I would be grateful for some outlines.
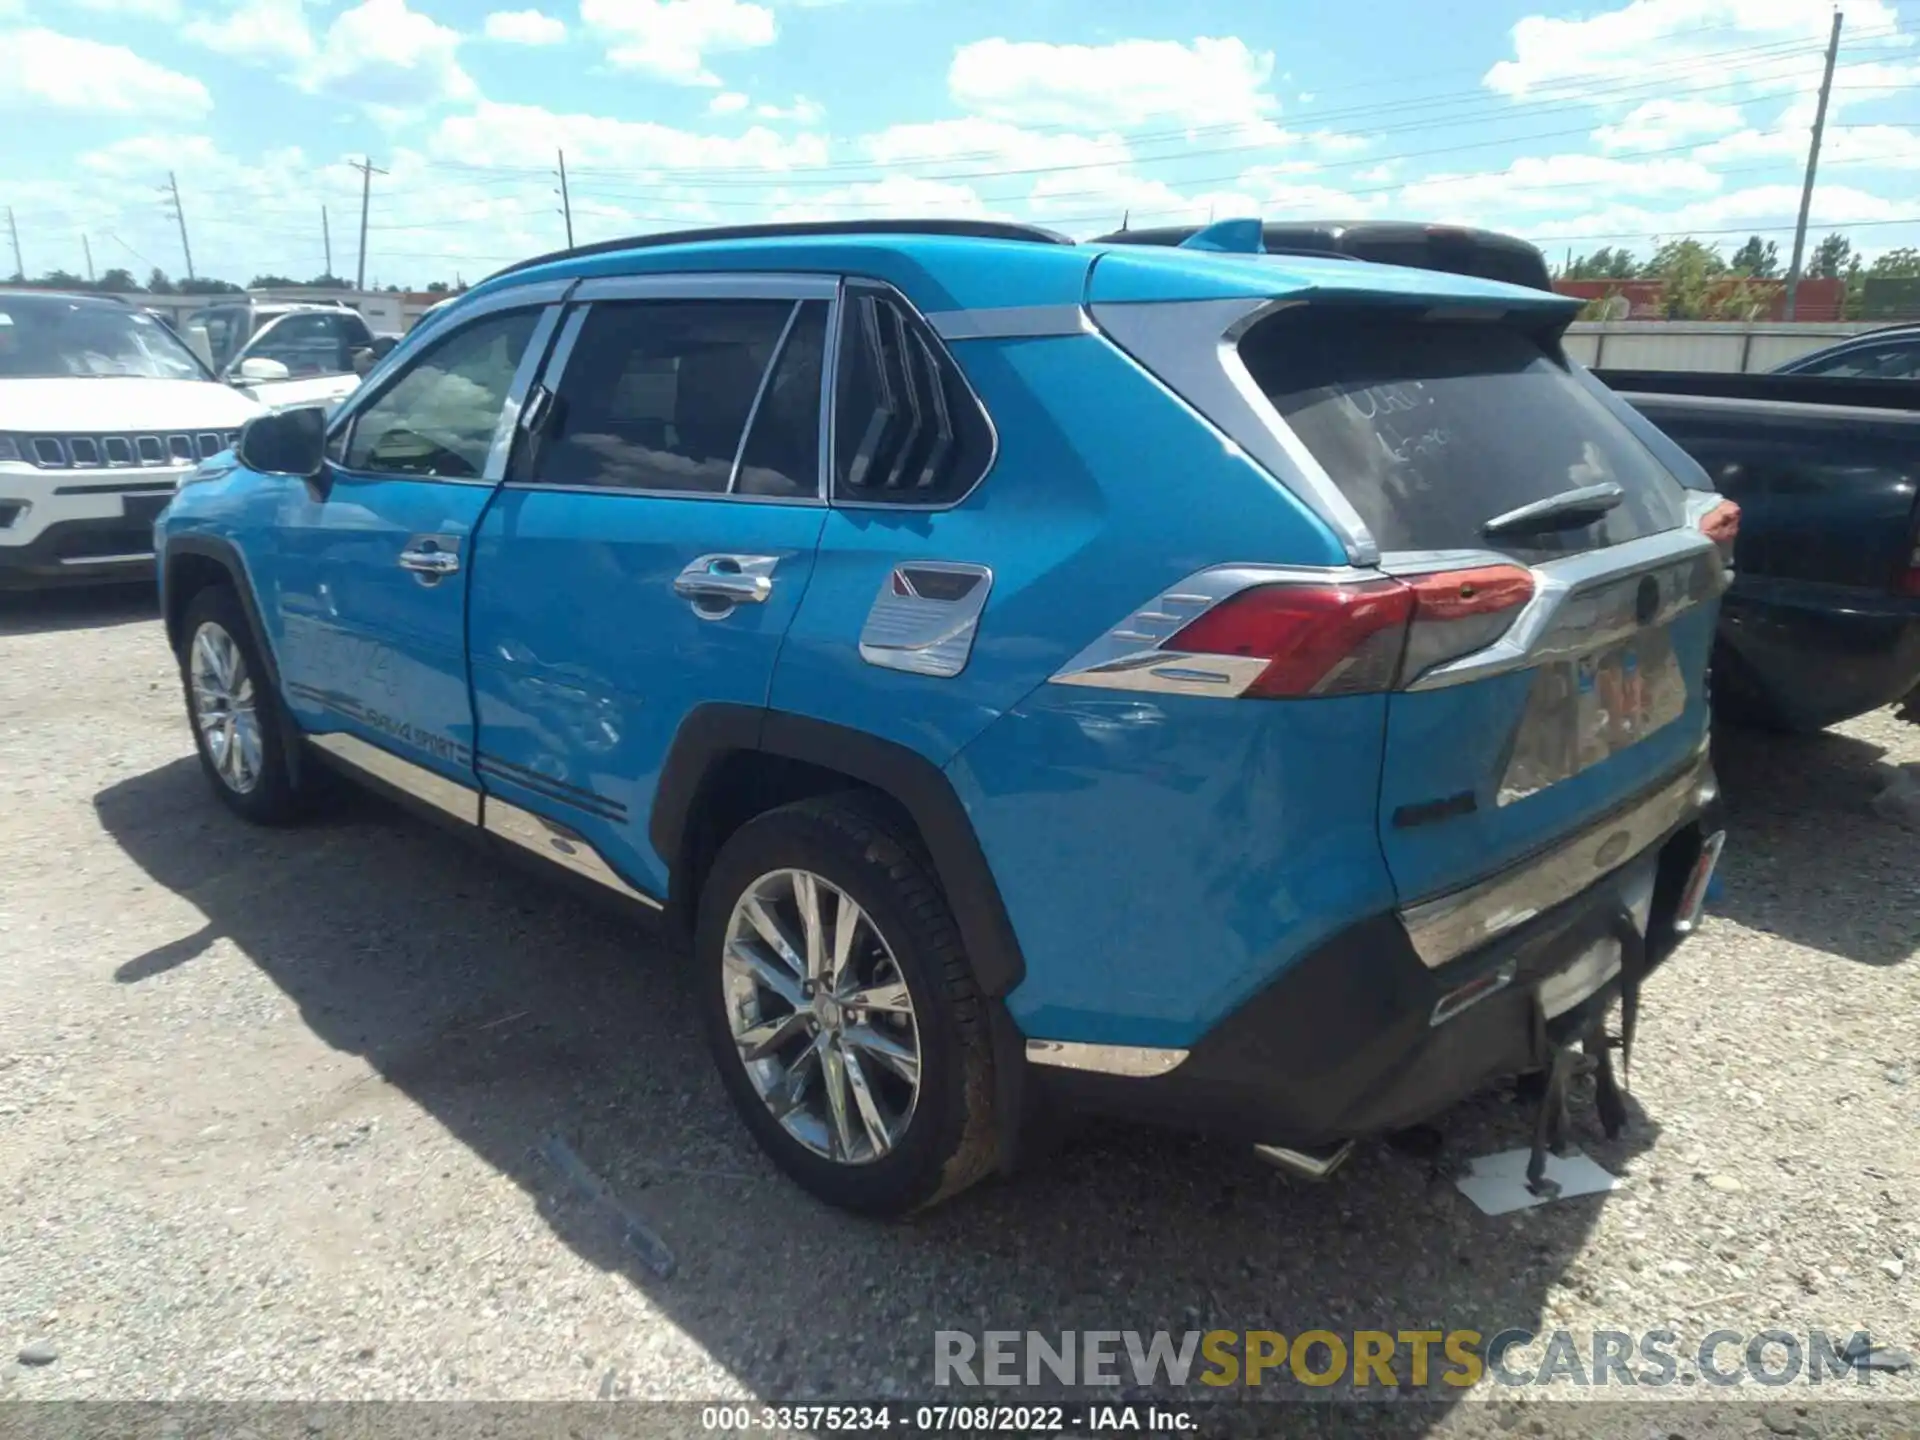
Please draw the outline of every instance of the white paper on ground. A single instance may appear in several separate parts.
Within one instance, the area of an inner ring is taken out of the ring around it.
[[[1456,1181],[1457,1189],[1487,1215],[1497,1216],[1548,1203],[1546,1197],[1534,1195],[1527,1187],[1526,1170],[1531,1155],[1528,1149],[1515,1149],[1473,1159],[1468,1173]],[[1572,1149],[1565,1156],[1547,1154],[1544,1176],[1560,1186],[1556,1199],[1565,1199],[1617,1189],[1621,1182],[1581,1152]]]

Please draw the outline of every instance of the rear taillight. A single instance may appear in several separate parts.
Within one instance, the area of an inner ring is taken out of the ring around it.
[[[1740,507],[1732,500],[1722,500],[1698,518],[1698,528],[1714,542],[1724,562],[1732,564],[1735,545],[1740,526]]]
[[[1906,567],[1896,579],[1895,588],[1897,593],[1908,596],[1920,596],[1920,534],[1916,534],[1911,547]]]
[[[1160,648],[1170,652],[1263,659],[1269,663],[1240,694],[1260,698],[1329,696],[1389,690],[1440,663],[1485,647],[1503,634],[1533,593],[1531,573],[1517,566],[1490,566],[1409,577],[1318,585],[1286,583],[1251,587],[1227,598],[1168,638]]]

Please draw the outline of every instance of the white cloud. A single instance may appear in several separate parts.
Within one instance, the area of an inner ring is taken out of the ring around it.
[[[0,112],[63,111],[93,115],[192,116],[211,108],[211,97],[200,80],[159,66],[124,47],[63,35],[40,27],[0,31]]]
[[[490,40],[533,46],[560,44],[566,38],[566,28],[563,22],[536,9],[518,11],[504,11],[489,13],[484,23],[484,34]]]
[[[1276,104],[1266,87],[1274,69],[1272,53],[1251,51],[1239,38],[1199,38],[1189,43],[1135,39],[1099,46],[985,39],[958,48],[948,74],[951,97],[967,110],[1015,123],[1058,124],[1090,129],[1156,120],[1197,125],[1251,121],[1272,113]]]
[[[181,11],[179,0],[69,0],[80,8],[98,13],[164,21],[173,21],[179,18]]]
[[[565,148],[571,172],[581,172],[578,188],[588,188],[592,168],[663,172],[679,169],[748,169],[768,172],[770,180],[795,167],[818,166],[827,160],[825,140],[815,135],[783,136],[761,125],[737,135],[702,134],[655,123],[581,114],[562,114],[535,106],[482,102],[471,112],[445,117],[428,139],[427,150],[435,158],[465,163],[480,155],[491,165],[547,165],[556,149]],[[627,178],[611,184],[660,183],[660,174],[650,180]],[[751,199],[754,192],[742,189],[735,198]]]
[[[1402,186],[1395,197],[1399,207],[1428,219],[1459,222],[1497,210],[1509,216],[1592,209],[1596,194],[1612,199],[1646,196],[1706,196],[1718,190],[1721,182],[1711,169],[1695,161],[1677,158],[1633,161],[1589,155],[1565,154],[1545,157],[1521,157],[1501,171],[1424,177]]]
[[[407,0],[364,0],[336,15],[320,37],[309,27],[303,0],[240,0],[222,18],[189,23],[184,32],[188,38],[224,54],[258,63],[290,65],[287,78],[301,89],[361,103],[383,124],[405,118],[408,107],[469,99],[477,89],[457,60],[460,35],[407,5]]]
[[[261,62],[309,60],[316,48],[304,14],[302,0],[241,0],[220,19],[197,19],[184,28],[186,37],[217,52],[237,58]]]
[[[1634,108],[1618,122],[1597,128],[1593,136],[1602,148],[1610,150],[1664,148],[1694,137],[1711,137],[1739,130],[1746,124],[1742,107],[1689,98],[1651,100]]]
[[[1830,0],[1631,0],[1627,4],[1576,20],[1536,14],[1524,17],[1512,27],[1513,58],[1500,60],[1486,74],[1483,82],[1496,91],[1519,98],[1547,87],[1602,81],[1649,87],[1666,78],[1676,87],[1744,81],[1816,87],[1833,10]],[[1847,8],[1845,36],[1854,42],[1873,35],[1883,41],[1897,34],[1897,13],[1887,0],[1857,0]]]
[[[777,30],[773,11],[750,0],[581,0],[581,22],[605,44],[608,61],[617,68],[633,70],[667,82],[687,85],[718,86],[721,82],[706,66],[707,54],[764,47],[773,44]]]
[[[817,125],[825,116],[824,106],[804,96],[796,96],[792,104],[785,107],[772,104],[762,104],[756,107],[754,113],[757,118],[769,120],[788,121],[802,125]]]
[[[737,92],[722,92],[712,97],[707,107],[708,113],[717,116],[737,113],[746,109],[750,103],[748,95]]]
[[[375,105],[400,106],[470,98],[477,89],[457,61],[458,33],[407,7],[406,0],[367,0],[335,17],[303,79],[309,89]]]

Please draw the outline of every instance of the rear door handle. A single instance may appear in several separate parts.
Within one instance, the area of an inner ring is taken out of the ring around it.
[[[729,554],[702,555],[688,564],[675,578],[673,585],[676,594],[693,602],[695,612],[705,618],[722,618],[739,605],[764,603],[771,597],[774,584],[773,572],[779,561],[777,556]]]
[[[398,565],[426,581],[430,581],[457,573],[462,565],[456,542],[451,537],[415,536],[400,554],[397,561]]]

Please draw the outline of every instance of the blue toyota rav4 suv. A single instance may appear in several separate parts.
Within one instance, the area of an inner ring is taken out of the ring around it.
[[[548,860],[685,926],[713,1056],[748,1129],[798,1183],[837,1205],[892,1214],[937,1201],[1012,1160],[1023,1117],[1042,1101],[1227,1132],[1299,1172],[1325,1171],[1355,1138],[1419,1123],[1497,1075],[1540,1077],[1539,1157],[1555,1140],[1568,1074],[1597,1068],[1604,1120],[1620,1122],[1601,1019],[1693,926],[1722,839],[1707,749],[1706,663],[1736,515],[1673,445],[1562,355],[1573,304],[1534,289],[1331,257],[1236,253],[1232,226],[1168,247],[1080,243],[1018,225],[923,223],[747,227],[593,245],[503,271],[425,321],[339,409],[264,416],[190,478],[158,526],[164,605],[202,763],[218,797],[247,819],[277,824],[301,813],[324,763]]]

